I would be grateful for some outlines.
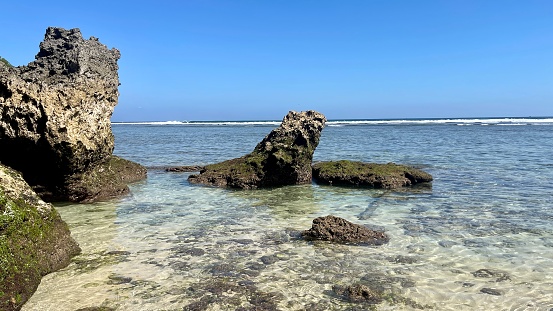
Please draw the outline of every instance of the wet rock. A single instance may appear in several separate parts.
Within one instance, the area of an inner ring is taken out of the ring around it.
[[[384,232],[371,230],[364,226],[352,223],[342,218],[330,215],[323,217],[319,217],[313,220],[312,228],[308,230],[303,231],[302,236],[308,240],[322,240],[340,243],[366,244],[371,245],[380,245],[388,242],[389,238]]]
[[[236,267],[234,265],[223,263],[218,263],[220,264],[216,264],[212,265],[209,269],[209,271],[213,276],[220,277],[234,277],[239,275],[240,274],[236,271]]]
[[[201,166],[178,166],[174,167],[167,167],[163,169],[167,172],[199,172],[205,167]]]
[[[410,256],[396,255],[398,256],[387,257],[387,260],[394,263],[407,264],[412,264],[417,262],[418,260],[416,257]]]
[[[176,262],[171,262],[169,265],[171,268],[177,271],[186,271],[190,270],[191,267],[190,264],[189,264],[185,262],[175,261]]]
[[[262,270],[266,268],[264,264],[258,263],[256,262],[251,264],[247,267],[250,269],[255,270]]]
[[[503,295],[503,291],[491,288],[482,288],[480,291],[480,292],[491,295],[499,296]]]
[[[200,283],[194,284],[190,287],[187,296],[198,300],[184,307],[183,310],[207,310],[209,309],[218,310],[278,310],[277,305],[283,298],[282,294],[259,291],[253,282],[249,280],[241,280],[237,282],[226,279],[206,279]]]
[[[272,264],[280,260],[279,259],[277,256],[273,255],[265,255],[267,256],[263,256],[259,259],[264,263],[262,264],[268,265]]]
[[[441,241],[439,241],[438,244],[442,247],[446,248],[450,248],[455,245],[457,245],[457,243],[453,241],[443,240]]]
[[[274,293],[269,293],[259,292],[254,295],[250,296],[248,301],[253,306],[244,308],[242,308],[236,310],[251,311],[263,310],[270,311],[275,311],[279,310],[277,305],[278,301],[283,299],[282,295]]]
[[[111,129],[110,119],[118,100],[118,68],[119,50],[109,49],[92,36],[89,40],[83,39],[79,29],[66,29],[49,27],[34,61],[25,66],[9,67],[0,64],[0,151],[0,162],[21,172],[24,178],[42,198],[48,200],[91,201],[105,199],[128,192],[126,184],[146,177],[146,170],[138,164],[113,157],[114,140]]]
[[[507,272],[498,270],[488,269],[479,269],[478,271],[472,272],[473,276],[481,278],[496,278],[496,282],[500,282],[508,280],[511,280],[510,276]]]
[[[408,288],[416,286],[414,281],[406,277],[393,276],[378,272],[374,272],[366,275],[361,278],[360,283],[364,284],[374,290],[378,292],[391,291],[399,291],[399,288]]]
[[[119,275],[111,275],[109,276],[108,277],[109,280],[108,280],[107,284],[112,285],[117,285],[129,283],[132,281],[132,278]]]
[[[340,286],[336,285],[332,287],[333,292],[339,296],[344,300],[351,302],[358,303],[362,302],[372,304],[377,304],[383,301],[382,293],[377,292],[362,284],[355,284],[348,286]]]
[[[250,287],[255,285],[255,282],[254,282],[250,280],[242,280],[244,281],[239,281],[238,284],[240,286],[250,286]]]
[[[253,243],[254,241],[251,239],[231,239],[230,241],[240,244],[244,245],[248,245]]]
[[[0,310],[10,311],[19,309],[27,301],[38,286],[42,276],[65,267],[69,264],[71,258],[81,252],[78,244],[72,239],[67,225],[62,219],[54,207],[40,199],[18,172],[0,164]]]
[[[123,256],[127,256],[131,254],[130,252],[126,251],[110,251],[105,254],[108,255]]]
[[[249,189],[311,183],[312,177],[311,165],[313,154],[319,142],[320,135],[326,121],[324,115],[314,111],[299,112],[291,111],[284,117],[281,125],[266,136],[255,148],[252,153],[242,157],[207,166],[197,175],[191,175],[188,182],[223,187]]]
[[[78,311],[113,311],[117,310],[115,308],[107,307],[84,307],[86,308],[82,308],[75,310]]]
[[[393,163],[383,164],[367,163],[343,160],[341,161],[320,162],[313,165],[313,177],[317,183],[337,185],[364,186],[374,188],[393,189],[432,181],[432,176],[424,171],[408,166]]]
[[[175,252],[177,256],[181,256],[185,255],[196,256],[194,257],[202,256],[205,254],[205,250],[198,248],[182,246],[176,246],[178,247],[171,248],[171,251]]]

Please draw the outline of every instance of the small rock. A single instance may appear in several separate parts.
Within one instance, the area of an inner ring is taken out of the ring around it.
[[[277,256],[273,255],[266,255],[268,256],[263,256],[259,259],[264,263],[262,264],[268,265],[272,264],[280,260],[279,259]]]
[[[498,270],[486,269],[479,269],[478,271],[472,272],[473,276],[481,278],[497,278],[496,282],[506,281],[507,280],[511,280],[511,279],[508,273],[503,271]]]
[[[323,217],[319,217],[313,220],[312,228],[302,232],[303,237],[309,240],[322,240],[341,243],[370,244],[368,245],[380,245],[388,242],[389,238],[384,232],[371,230],[364,226],[352,223],[342,218],[330,215]]]
[[[332,287],[333,292],[342,297],[344,300],[357,303],[362,302],[374,304],[380,303],[383,299],[381,294],[376,292],[372,290],[368,287],[364,285],[360,284],[354,284],[346,287],[336,285]]]
[[[112,285],[116,285],[130,283],[132,280],[132,278],[118,275],[110,275],[109,277],[108,275],[109,282],[108,280],[107,284]]]
[[[503,295],[503,291],[495,289],[489,288],[483,288],[479,291],[486,294],[498,296]]]

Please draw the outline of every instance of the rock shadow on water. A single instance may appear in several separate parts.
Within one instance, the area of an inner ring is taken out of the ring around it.
[[[287,219],[299,216],[307,215],[316,213],[319,209],[319,205],[315,195],[315,191],[312,185],[296,185],[294,186],[288,186],[266,189],[235,191],[229,192],[233,195],[244,199],[253,201],[252,204],[253,207],[265,207],[269,209],[274,216],[283,219]]]

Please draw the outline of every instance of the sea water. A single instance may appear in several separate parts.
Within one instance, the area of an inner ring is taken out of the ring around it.
[[[333,187],[315,184],[243,191],[222,189],[188,184],[189,173],[167,173],[162,167],[181,165],[203,165],[241,156],[251,151],[279,122],[158,123],[114,124],[115,154],[149,167],[147,180],[130,185],[131,195],[101,203],[55,205],[83,250],[66,268],[46,276],[23,310],[76,310],[92,307],[104,307],[113,310],[520,310],[551,310],[553,306],[553,155],[553,119],[503,119],[435,120],[332,121],[323,131],[314,161],[346,159],[380,163],[393,162],[415,166],[433,175],[432,185],[396,190]],[[313,218],[330,214],[386,231],[390,242],[381,246],[358,246],[306,241],[299,238],[299,232],[310,228]],[[332,289],[358,283],[383,291],[387,299],[376,305],[349,302]]]

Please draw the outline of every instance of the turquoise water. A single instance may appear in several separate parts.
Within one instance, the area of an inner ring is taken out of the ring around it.
[[[112,125],[116,141],[116,154],[149,167],[148,180],[131,185],[131,195],[120,199],[94,204],[56,206],[84,251],[67,268],[47,276],[23,310],[76,310],[87,307],[103,306],[121,310],[368,310],[549,310],[553,308],[553,193],[552,120],[434,120],[411,122],[332,122],[324,129],[314,161],[346,159],[383,163],[393,162],[417,166],[435,176],[432,186],[391,191],[311,185],[294,186],[252,191],[237,191],[191,185],[187,182],[188,173],[165,173],[161,166],[207,164],[240,156],[251,151],[258,142],[275,127],[275,123],[197,124],[165,123]],[[297,233],[310,227],[313,218],[330,214],[385,230],[391,238],[388,244],[377,247],[353,246],[306,242],[297,238]],[[333,286],[360,283],[384,289],[390,299],[376,306],[349,303],[332,293]]]

